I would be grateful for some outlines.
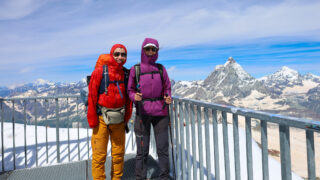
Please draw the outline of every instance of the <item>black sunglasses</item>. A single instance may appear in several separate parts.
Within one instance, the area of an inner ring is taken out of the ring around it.
[[[154,52],[158,51],[157,50],[157,48],[153,47],[148,47],[144,48],[147,52],[148,51],[152,50]]]
[[[122,53],[116,52],[112,55],[116,57],[117,57],[121,55],[122,57],[126,57],[128,55],[126,53]]]

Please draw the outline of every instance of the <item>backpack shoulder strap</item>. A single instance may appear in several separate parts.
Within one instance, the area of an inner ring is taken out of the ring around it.
[[[134,64],[135,72],[136,80],[136,84],[138,92],[140,92],[140,83],[139,85],[140,77],[140,64],[136,64],[135,66]]]
[[[124,75],[124,79],[125,89],[127,93],[128,80],[130,75],[130,70],[124,67],[123,66]]]
[[[130,70],[125,67],[123,67],[124,76],[124,80],[128,79],[130,74]]]
[[[108,67],[107,65],[103,65],[103,72],[104,78],[104,82],[105,88],[104,86],[105,92],[106,95],[108,91],[109,80],[109,76]]]
[[[157,66],[159,70],[161,79],[162,81],[162,83],[164,83],[163,72],[163,68],[162,64],[156,63]]]

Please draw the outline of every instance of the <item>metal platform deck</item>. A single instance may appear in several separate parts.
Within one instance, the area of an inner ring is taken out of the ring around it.
[[[20,169],[12,171],[6,172],[0,175],[0,180],[92,180],[91,169],[91,160],[80,161],[76,162],[61,164],[50,166],[41,167],[24,169]],[[135,180],[135,154],[125,154],[124,173],[122,179],[129,180]],[[147,177],[151,179],[156,179],[158,172],[158,166],[156,161],[149,155],[148,164],[148,169],[147,173],[148,173]],[[109,155],[106,162],[106,170],[107,180],[111,179],[110,178],[110,172],[111,158]]]

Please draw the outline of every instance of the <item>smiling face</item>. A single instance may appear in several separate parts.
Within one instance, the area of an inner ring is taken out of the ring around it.
[[[116,48],[113,53],[113,56],[116,62],[120,64],[121,63],[125,61],[126,61],[127,57],[127,55],[125,49],[121,48]]]

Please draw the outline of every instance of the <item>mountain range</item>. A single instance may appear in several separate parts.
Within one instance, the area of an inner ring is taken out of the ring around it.
[[[316,120],[320,120],[320,77],[309,73],[305,75],[301,75],[296,71],[285,66],[283,67],[273,74],[257,79],[248,74],[231,56],[225,64],[216,66],[214,70],[206,79],[197,81],[182,81],[174,82],[173,91],[173,95],[181,97],[195,99],[203,101],[230,105],[275,113],[285,115]]]
[[[209,102],[230,105],[257,110],[303,118],[316,120],[320,120],[320,77],[309,73],[304,75],[299,74],[298,72],[285,66],[274,73],[257,79],[248,74],[231,56],[224,65],[217,65],[211,73],[204,80],[194,81],[180,81],[176,82],[172,79],[172,94],[179,97],[188,98]],[[70,95],[79,94],[80,90],[86,87],[86,81],[83,79],[75,83],[57,83],[45,80],[39,79],[37,81],[14,87],[0,87],[0,97],[20,97],[43,96]],[[44,101],[40,100],[36,102],[29,102],[26,107],[26,115],[30,123],[35,121],[34,111],[38,113],[37,120],[41,121],[45,119],[45,114],[48,114],[47,118],[52,120],[52,124],[54,124],[55,114],[55,104],[52,100],[47,107]],[[72,99],[68,100],[62,99],[59,106],[62,119],[68,117],[76,119],[77,102],[79,105],[80,114],[82,121],[86,122],[86,116],[83,110],[84,106],[80,100]],[[23,121],[24,117],[23,103],[19,101],[15,103],[15,117],[18,122]],[[4,102],[4,114],[5,120],[10,121],[12,116],[12,102]]]
[[[9,88],[7,87],[0,87],[0,97],[13,97],[17,98],[22,97],[52,97],[62,95],[74,95],[79,94],[81,89],[87,86],[85,78],[75,83],[57,83],[41,79],[39,79],[34,82],[25,84],[18,86]],[[51,99],[46,102],[45,100],[30,101],[26,101],[26,118],[28,124],[34,124],[36,117],[39,124],[46,125],[45,119],[48,118],[48,126],[55,126],[56,120],[56,104],[55,99]],[[80,117],[80,121],[86,123],[86,115],[84,109],[85,108],[83,102],[79,99],[72,98],[68,99],[62,97],[59,101],[59,123],[61,127],[71,126],[70,121],[67,121],[68,117],[72,121],[78,121],[77,114],[77,109]],[[5,121],[11,121],[13,115],[16,123],[23,123],[24,119],[24,106],[23,102],[18,100],[14,102],[14,109],[15,107],[14,115],[12,112],[12,106],[13,106],[11,101],[4,101],[3,106],[3,115]]]

